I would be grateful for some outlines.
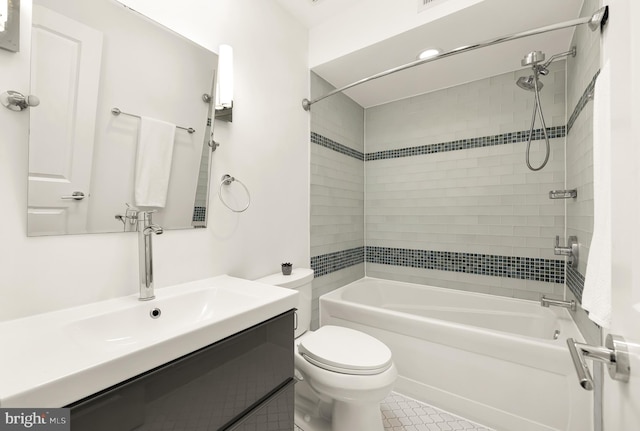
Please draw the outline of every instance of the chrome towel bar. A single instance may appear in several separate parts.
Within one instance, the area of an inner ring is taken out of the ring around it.
[[[111,113],[115,116],[122,115],[120,114],[125,115],[137,118],[141,118],[141,116],[125,112],[116,107],[115,107],[111,109]],[[187,132],[191,134],[195,133],[196,129],[179,126],[176,126],[176,128],[182,129],[187,131]]]
[[[604,348],[576,342],[573,338],[566,339],[569,350],[579,381],[580,386],[587,390],[593,390],[593,379],[590,371],[585,361],[586,358],[605,363],[607,365],[609,374],[612,379],[623,382],[628,382],[630,375],[630,361],[626,342],[622,337],[610,334],[607,334]]]

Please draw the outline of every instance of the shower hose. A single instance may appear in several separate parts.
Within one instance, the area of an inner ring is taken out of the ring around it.
[[[528,168],[533,171],[538,171],[545,167],[549,159],[550,153],[550,146],[549,139],[540,101],[538,83],[538,77],[536,72],[534,79],[535,93],[534,106],[531,124],[526,151],[526,163]],[[541,165],[537,167],[533,167],[530,162],[530,149],[534,131],[536,115],[539,111],[543,133],[545,138],[546,148],[545,158]]]

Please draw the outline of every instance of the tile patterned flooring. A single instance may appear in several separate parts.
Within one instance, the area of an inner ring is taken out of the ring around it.
[[[381,404],[381,412],[385,431],[494,431],[489,428],[470,421],[458,416],[452,415],[437,408],[417,401],[394,392],[392,392]],[[294,431],[305,431],[301,428],[296,426]],[[363,430],[352,430],[355,431],[365,431]]]

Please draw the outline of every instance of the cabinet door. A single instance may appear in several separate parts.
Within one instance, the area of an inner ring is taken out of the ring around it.
[[[234,424],[225,431],[292,431],[294,427],[294,387],[295,381],[291,380],[288,384],[263,403],[260,405],[238,422]]]
[[[108,389],[71,405],[71,426],[74,431],[144,431],[173,429],[180,430],[218,430],[227,428],[255,409],[276,391],[291,381],[293,376],[293,310],[240,333]]]

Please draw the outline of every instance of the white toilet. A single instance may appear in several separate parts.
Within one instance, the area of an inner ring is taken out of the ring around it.
[[[288,277],[279,273],[255,280],[262,283],[299,290],[299,302],[297,312],[297,327],[295,331],[295,360],[296,376],[302,380],[295,385],[295,423],[305,431],[383,431],[383,426],[379,404],[391,391],[397,377],[397,371],[389,348],[376,338],[349,328],[334,326],[324,326],[315,331],[310,331],[313,270],[295,268]]]

